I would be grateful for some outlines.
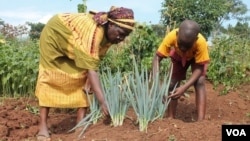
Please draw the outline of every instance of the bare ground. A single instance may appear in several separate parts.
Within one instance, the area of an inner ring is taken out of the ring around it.
[[[127,113],[127,117],[124,122],[123,126],[119,127],[113,127],[104,123],[104,120],[99,120],[97,124],[89,126],[81,139],[77,139],[81,130],[70,133],[67,132],[75,125],[75,109],[51,109],[48,122],[52,141],[74,141],[78,140],[95,141],[169,141],[221,141],[221,128],[222,124],[250,124],[250,84],[243,84],[239,89],[229,92],[227,95],[219,96],[220,88],[216,89],[207,81],[207,106],[206,119],[201,122],[196,122],[196,115],[194,97],[194,93],[192,89],[188,90],[189,97],[184,97],[179,102],[177,119],[169,119],[165,118],[162,120],[157,120],[154,122],[149,124],[147,132],[140,132],[138,125],[135,124],[135,118],[134,113],[131,108]],[[1,98],[0,103],[0,141],[36,141],[35,137],[38,131],[37,127],[39,119],[38,110],[38,103],[36,98]]]

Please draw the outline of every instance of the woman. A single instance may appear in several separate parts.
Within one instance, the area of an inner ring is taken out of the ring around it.
[[[38,137],[39,140],[50,140],[47,124],[47,119],[50,107],[65,108],[78,108],[77,113],[77,123],[85,116],[87,108],[89,105],[86,95],[83,89],[89,85],[94,92],[98,100],[103,113],[105,115],[109,115],[97,71],[100,62],[106,53],[106,52],[112,44],[116,44],[122,41],[132,32],[135,23],[133,11],[130,9],[122,7],[111,7],[110,11],[106,12],[76,13],[71,13],[57,14],[50,19],[42,31],[40,39],[40,47],[39,49],[40,53],[39,74],[35,93],[39,100],[40,112],[40,119]]]

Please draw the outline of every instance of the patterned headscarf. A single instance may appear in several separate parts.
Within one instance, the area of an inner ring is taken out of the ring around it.
[[[116,7],[112,6],[109,12],[99,12],[94,15],[94,19],[98,24],[102,25],[108,22],[109,21],[116,24],[121,27],[132,30],[134,29],[134,23],[135,25],[134,16],[133,10],[127,8],[121,7]]]

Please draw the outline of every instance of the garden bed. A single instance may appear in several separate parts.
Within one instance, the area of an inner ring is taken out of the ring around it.
[[[177,119],[169,119],[165,118],[162,120],[157,120],[149,124],[147,132],[140,132],[138,126],[135,122],[136,118],[132,108],[130,108],[122,126],[114,127],[107,125],[103,119],[99,120],[96,124],[88,127],[81,140],[94,141],[117,141],[115,140],[124,141],[162,141],[171,140],[186,141],[190,140],[195,141],[221,141],[221,124],[250,124],[250,85],[248,84],[243,85],[237,90],[229,92],[227,95],[219,96],[220,88],[216,89],[207,81],[207,108],[206,119],[201,122],[196,122],[196,116],[193,87],[188,91],[189,97],[183,97],[179,103],[177,115]],[[37,100],[36,98],[1,98],[0,103],[0,141],[35,141],[35,136],[38,130],[37,127],[39,119]],[[75,110],[71,109],[51,109],[48,122],[50,130],[52,134],[51,137],[53,141],[70,141],[77,140],[80,130],[69,134],[68,131],[75,126]]]

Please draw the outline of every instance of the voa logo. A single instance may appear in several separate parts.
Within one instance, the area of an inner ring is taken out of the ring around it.
[[[246,133],[244,129],[226,129],[226,132],[228,136],[246,136]]]

